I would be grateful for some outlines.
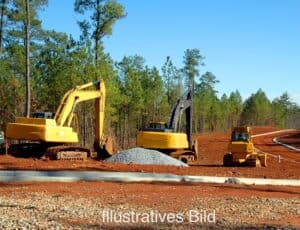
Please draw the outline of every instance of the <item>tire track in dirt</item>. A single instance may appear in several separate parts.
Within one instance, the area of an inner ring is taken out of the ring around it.
[[[278,144],[273,141],[275,138],[279,138],[283,136],[292,136],[299,133],[299,131],[295,130],[291,131],[287,131],[281,132],[281,136],[277,133],[266,136],[259,136],[253,139],[254,143],[257,148],[258,149],[269,154],[277,159],[279,159],[279,157],[283,157],[282,158],[290,161],[299,163],[300,161],[300,154],[299,154],[295,151],[291,149],[289,149],[284,146]]]
[[[297,133],[290,135],[286,135],[274,138],[273,141],[274,142],[288,148],[298,152],[300,152],[300,131],[297,132]]]

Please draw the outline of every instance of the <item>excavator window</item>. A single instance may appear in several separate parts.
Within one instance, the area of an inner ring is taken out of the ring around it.
[[[157,131],[159,132],[163,131],[163,132],[167,130],[168,128],[167,124],[163,122],[153,122],[151,123],[150,123],[148,128],[142,129],[145,131]]]
[[[157,129],[161,129],[162,130],[167,128],[167,125],[164,123],[150,123],[149,128]]]
[[[52,112],[34,112],[32,115],[33,118],[38,118],[51,119],[53,116]]]

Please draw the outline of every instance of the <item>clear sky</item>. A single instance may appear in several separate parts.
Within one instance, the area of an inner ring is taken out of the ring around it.
[[[205,66],[200,69],[202,74],[206,71],[212,71],[220,82],[217,86],[220,95],[238,89],[241,93],[244,99],[261,88],[265,91],[270,99],[280,96],[283,92],[287,91],[295,102],[300,104],[300,0],[294,0],[118,0],[125,7],[128,15],[114,26],[113,35],[104,40],[105,50],[110,53],[114,60],[121,60],[124,55],[141,55],[146,59],[147,65],[161,68],[167,56],[170,56],[177,67],[182,67],[184,51],[189,48],[198,48],[205,57]],[[49,0],[48,6],[40,15],[44,28],[69,33],[77,39],[80,33],[76,21],[83,17],[74,12],[73,7],[74,0]]]

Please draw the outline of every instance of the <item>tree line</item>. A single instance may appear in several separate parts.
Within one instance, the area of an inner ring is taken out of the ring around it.
[[[168,121],[171,108],[180,96],[189,89],[193,89],[194,93],[193,110],[193,132],[207,132],[228,130],[237,125],[270,125],[282,128],[287,127],[300,128],[300,110],[298,105],[292,102],[287,92],[271,101],[261,88],[244,101],[237,90],[219,97],[215,87],[219,82],[216,76],[211,72],[201,73],[201,68],[204,64],[204,58],[199,49],[187,49],[183,55],[181,67],[176,66],[168,55],[161,68],[148,66],[145,59],[140,55],[125,56],[120,60],[113,60],[109,53],[104,51],[103,38],[112,34],[114,24],[126,16],[125,8],[115,0],[74,0],[74,11],[80,14],[88,14],[90,18],[78,22],[81,32],[80,38],[76,39],[70,35],[52,30],[43,30],[42,23],[38,16],[39,11],[46,10],[48,0],[0,0],[0,129],[5,130],[6,122],[12,122],[18,116],[26,116],[35,111],[50,111],[55,112],[64,93],[73,87],[97,79],[105,81],[107,90],[105,130],[107,134],[114,137],[120,148],[125,148],[135,143],[136,131],[146,126],[151,121]],[[77,112],[79,120],[81,141],[83,145],[92,145],[94,132],[94,102],[89,102],[78,105]]]

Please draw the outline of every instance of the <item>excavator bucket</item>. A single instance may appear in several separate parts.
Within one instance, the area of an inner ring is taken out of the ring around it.
[[[97,158],[100,159],[104,159],[108,158],[113,155],[114,150],[113,148],[114,144],[113,143],[113,139],[110,137],[106,137],[105,141],[102,143],[98,142],[100,141],[95,141],[94,146],[94,148],[97,153]]]

